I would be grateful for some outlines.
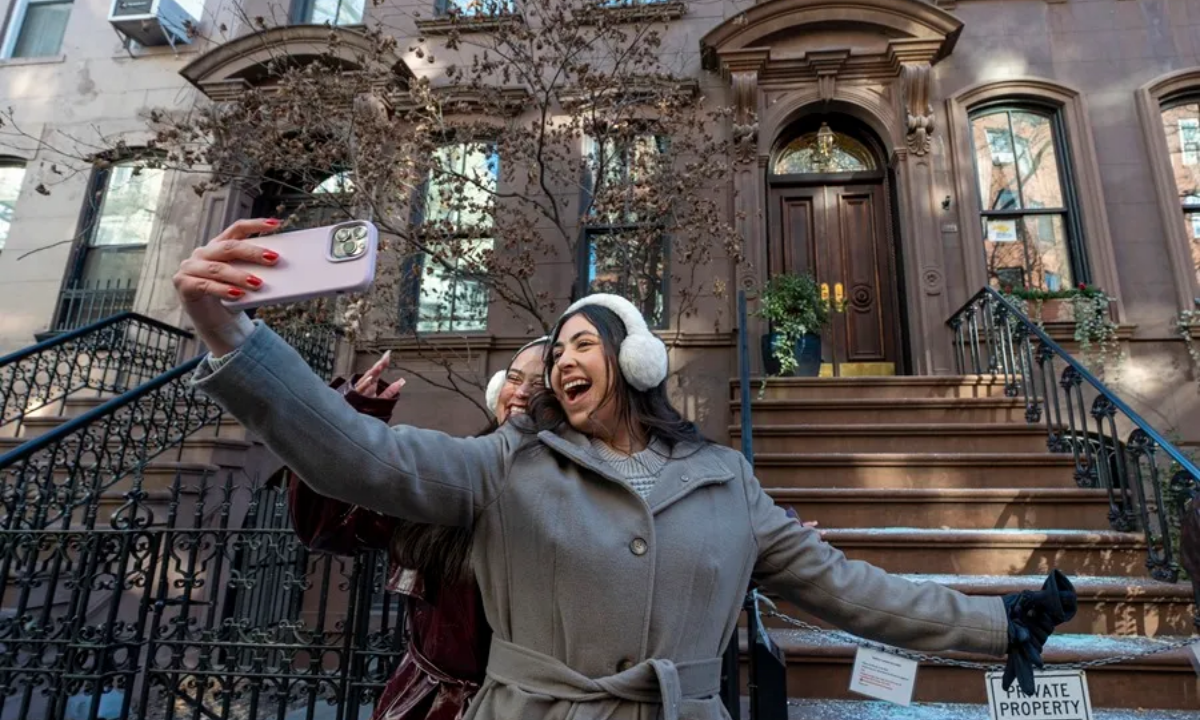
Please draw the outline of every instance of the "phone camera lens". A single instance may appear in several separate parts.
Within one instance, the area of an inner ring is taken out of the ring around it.
[[[341,228],[335,232],[334,236],[336,241],[343,242],[349,240],[351,237],[351,231],[347,228]]]
[[[356,226],[353,230],[353,235],[356,239],[361,240],[365,240],[368,235],[368,231],[366,227],[362,226]]]
[[[342,251],[344,256],[352,256],[357,253],[358,243],[354,240],[345,240],[342,245]]]

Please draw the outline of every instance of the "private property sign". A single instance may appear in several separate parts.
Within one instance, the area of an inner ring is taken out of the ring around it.
[[[990,672],[986,674],[989,709],[991,720],[1092,720],[1092,715],[1086,677],[1084,671],[1048,671],[1035,673],[1035,691],[1033,695],[1025,695],[1015,682],[1006,692],[1002,687],[1003,672]]]

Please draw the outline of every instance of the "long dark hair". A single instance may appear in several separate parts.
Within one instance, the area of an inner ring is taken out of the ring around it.
[[[470,528],[424,524],[400,520],[396,525],[392,535],[390,549],[392,560],[401,567],[414,569],[420,572],[424,581],[426,599],[431,603],[435,602],[438,589],[444,584],[457,584],[471,580],[472,574],[470,555],[473,533]],[[475,436],[480,437],[493,433],[499,426],[493,419],[487,428]]]
[[[665,381],[647,391],[638,391],[627,383],[619,366],[619,349],[627,334],[626,326],[613,311],[598,305],[584,305],[575,312],[560,318],[546,347],[544,358],[548,377],[554,361],[554,345],[565,322],[576,315],[582,315],[594,326],[601,341],[610,380],[607,393],[600,406],[610,401],[616,404],[618,422],[624,424],[632,436],[659,439],[671,448],[680,443],[706,444],[710,441],[702,435],[694,423],[685,419],[671,403],[667,395]],[[548,384],[530,398],[528,412],[529,421],[517,425],[523,432],[534,433],[544,430],[556,430],[567,423],[567,415]]]

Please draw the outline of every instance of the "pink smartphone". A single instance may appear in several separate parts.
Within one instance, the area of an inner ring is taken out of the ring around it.
[[[237,310],[298,301],[338,294],[362,292],[370,287],[374,280],[378,243],[377,227],[367,221],[350,221],[334,225],[254,238],[250,241],[279,253],[279,261],[273,267],[247,263],[235,263],[264,280],[261,289],[248,291],[241,300],[220,300],[227,308]]]

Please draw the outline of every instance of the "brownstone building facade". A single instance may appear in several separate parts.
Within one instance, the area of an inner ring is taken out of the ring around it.
[[[1154,424],[1187,436],[1197,414],[1194,374],[1176,322],[1200,294],[1200,191],[1195,187],[1200,151],[1200,8],[1184,0],[770,0],[765,2],[665,3],[663,53],[713,104],[734,106],[737,130],[751,132],[754,150],[727,183],[727,203],[745,238],[749,272],[720,261],[709,269],[731,287],[753,288],[776,272],[808,270],[846,301],[825,349],[830,370],[846,374],[939,374],[953,371],[948,317],[984,285],[1058,289],[1089,282],[1116,297],[1112,311],[1126,346],[1118,382]],[[149,105],[179,107],[224,97],[250,81],[264,53],[303,52],[324,32],[307,23],[327,21],[347,28],[385,22],[406,46],[429,32],[454,3],[400,2],[289,6],[251,0],[237,13],[207,9],[200,18],[201,38],[172,54],[144,50],[125,58],[95,44],[72,20],[50,59],[12,59],[0,64],[8,102],[37,125],[35,135],[96,123],[134,144],[147,138],[135,117]],[[62,316],[63,296],[85,269],[79,258],[106,244],[78,213],[92,177],[62,178],[49,198],[33,190],[49,178],[52,149],[24,140],[12,144],[7,167],[24,167],[12,193],[8,248],[0,257],[0,282],[24,292],[5,296],[4,345],[18,348]],[[169,171],[154,191],[152,219],[142,218],[145,251],[129,262],[141,263],[128,303],[170,322],[183,322],[166,282],[178,261],[225,222],[254,211],[257,191],[196,201],[190,177]],[[731,294],[705,297],[700,316],[662,330],[673,345],[679,403],[718,438],[727,435],[727,380],[736,373],[734,306]],[[525,338],[528,328],[494,306],[425,333],[485,377]],[[154,89],[134,103],[108,102],[60,121],[48,109],[73,93],[72,83],[46,81],[72,64],[102,68],[91,87],[100,96],[131,84],[144,68]],[[401,417],[457,431],[469,431],[483,419],[469,403],[413,382]],[[566,261],[541,269],[551,293],[565,304],[582,270]],[[422,63],[409,50],[400,57],[413,73],[437,82],[453,55]],[[412,341],[385,330],[362,349],[360,364],[385,347],[411,353]],[[75,240],[18,261],[16,250],[34,248],[51,236]],[[258,36],[245,17],[271,17],[282,25]],[[27,0],[15,0],[8,33],[19,32]],[[39,81],[58,94],[22,103]],[[436,419],[421,410],[428,395],[440,397]],[[752,348],[764,328],[751,321]],[[1069,325],[1051,331],[1069,341]]]

